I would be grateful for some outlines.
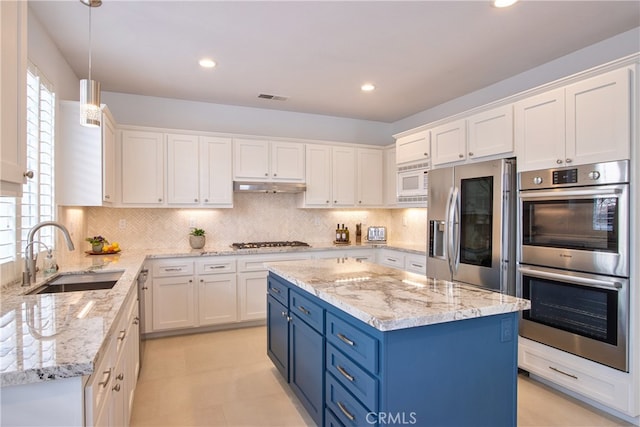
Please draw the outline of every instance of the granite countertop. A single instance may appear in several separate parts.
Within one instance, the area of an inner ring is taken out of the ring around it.
[[[433,279],[421,275],[351,259],[347,259],[343,262],[337,263],[333,260],[292,261],[270,262],[266,264],[269,271],[274,273],[332,305],[381,331],[387,331],[467,319],[530,309],[530,301],[468,285]]]
[[[41,285],[46,279],[39,274],[31,287],[23,287],[19,284],[5,285],[0,290],[0,387],[32,383],[91,374],[108,344],[108,338],[116,327],[118,315],[126,298],[136,287],[136,278],[146,259],[232,255],[254,255],[289,252],[339,250],[361,248],[387,247],[397,250],[425,255],[424,248],[398,243],[383,245],[368,243],[336,246],[330,242],[311,242],[312,247],[255,249],[235,250],[228,244],[208,245],[202,250],[125,250],[119,254],[107,255],[87,255],[81,251],[65,254],[60,260],[61,269],[59,273],[69,272],[122,270],[123,274],[112,289],[54,294],[24,295]],[[86,306],[91,308],[84,316],[79,315]]]

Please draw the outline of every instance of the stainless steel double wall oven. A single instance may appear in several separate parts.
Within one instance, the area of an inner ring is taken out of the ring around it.
[[[519,173],[519,240],[518,294],[531,301],[531,309],[523,312],[519,330],[522,336],[623,371],[628,371],[629,283],[629,161],[621,161]]]

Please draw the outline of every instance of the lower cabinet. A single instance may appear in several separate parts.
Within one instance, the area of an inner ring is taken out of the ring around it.
[[[318,426],[374,426],[407,424],[449,426],[472,425],[490,425],[515,426],[517,421],[517,312],[382,332],[370,326],[270,272],[268,280],[267,353]]]

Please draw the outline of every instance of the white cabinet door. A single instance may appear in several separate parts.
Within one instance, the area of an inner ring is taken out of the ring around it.
[[[357,148],[357,206],[370,207],[383,206],[383,190],[384,186],[383,173],[383,151],[378,149],[371,149]]]
[[[200,137],[200,200],[203,205],[220,206],[232,207],[233,202],[232,159],[232,139],[221,137]]]
[[[103,161],[102,168],[102,195],[104,204],[109,205],[114,204],[119,202],[117,193],[116,178],[117,174],[116,167],[116,126],[107,108],[105,106],[103,110],[101,130],[102,128],[102,157]]]
[[[469,159],[474,159],[487,156],[514,153],[513,122],[513,106],[510,104],[476,114],[467,119],[468,133],[468,149],[467,154]]]
[[[430,151],[429,130],[425,130],[401,137],[396,140],[396,163],[399,164],[423,161],[428,161],[430,157]]]
[[[266,318],[266,304],[267,282],[268,271],[262,271],[238,273],[238,296],[240,321],[250,320],[260,320]]]
[[[388,207],[393,207],[397,205],[397,180],[396,153],[396,148],[393,146],[384,150],[384,190],[383,194],[384,200],[384,205]]]
[[[0,39],[2,47],[0,54],[0,195],[17,196],[22,195],[22,186],[26,169],[26,81],[27,59],[27,3],[20,1],[0,1]]]
[[[125,130],[122,134],[122,204],[136,204],[157,205],[164,203],[164,154],[163,133],[153,132]]]
[[[275,181],[300,182],[304,182],[305,178],[305,145],[301,143],[297,143],[277,141],[271,141],[271,147],[270,178]]]
[[[566,101],[566,164],[583,164],[626,159],[630,159],[631,124],[631,101],[630,83],[632,76],[630,68],[623,68],[567,86],[565,91]]]
[[[318,207],[328,207],[332,205],[332,150],[331,146],[325,145],[306,144],[306,166],[305,170],[306,182],[306,190],[303,197],[305,206]]]
[[[170,204],[178,204],[197,205],[199,202],[199,140],[197,135],[187,135],[169,134],[166,136],[167,144],[167,202]]]
[[[534,170],[562,166],[565,158],[565,112],[564,89],[556,89],[516,102],[514,108],[515,124],[514,129],[519,171]]]
[[[235,138],[233,143],[234,147],[234,168],[233,172],[235,180],[265,180],[269,179],[269,161],[270,150],[268,141],[255,139],[245,139]]]
[[[236,322],[238,318],[237,301],[236,273],[229,273],[227,274],[219,274],[203,275],[198,278],[199,326]]]
[[[466,159],[466,120],[462,119],[439,126],[431,130],[431,146],[433,157],[432,161],[434,166],[447,163],[462,161]]]
[[[332,201],[334,206],[354,206],[356,197],[356,172],[355,149],[350,147],[344,147],[334,146],[332,150]]]
[[[182,276],[178,277],[153,278],[153,330],[157,331],[193,327],[195,324],[195,317],[194,313],[195,301],[193,276]]]

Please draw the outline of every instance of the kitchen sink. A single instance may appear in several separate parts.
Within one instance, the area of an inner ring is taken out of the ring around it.
[[[119,271],[99,272],[81,272],[63,273],[51,279],[28,293],[29,295],[51,293],[61,293],[81,291],[111,289],[115,285],[123,273],[120,269]]]

